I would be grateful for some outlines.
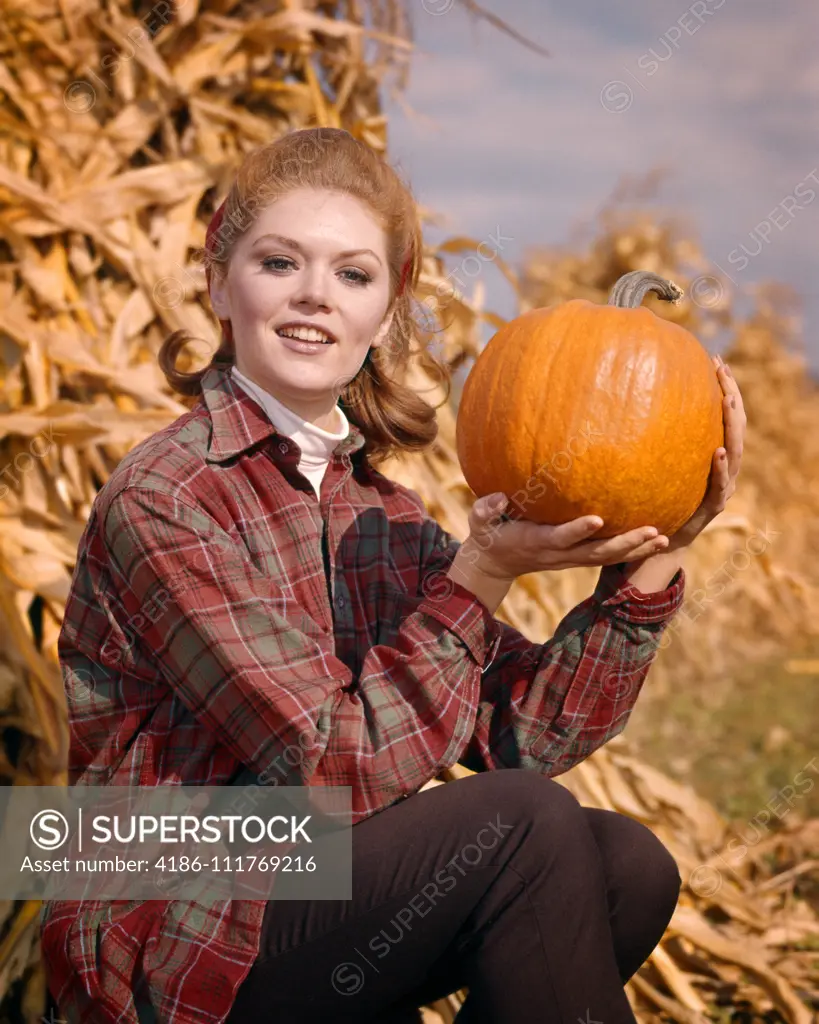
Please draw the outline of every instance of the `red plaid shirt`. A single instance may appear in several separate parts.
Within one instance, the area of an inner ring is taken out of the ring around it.
[[[682,570],[664,592],[643,596],[614,567],[602,570],[596,590],[562,620],[553,639],[538,645],[494,618],[476,597],[444,575],[459,544],[429,517],[419,496],[372,469],[362,450],[364,438],[356,426],[334,451],[318,496],[298,470],[299,447],[276,430],[259,405],[222,371],[211,370],[196,407],[131,450],[96,497],[81,543],[58,645],[71,721],[69,783],[77,785],[232,785],[254,783],[352,786],[354,824],[409,795],[456,761],[478,771],[521,767],[552,776],[567,771],[624,728],[665,628],[683,598]],[[44,905],[42,937],[49,986],[69,1021],[217,1024],[224,1020],[257,952],[265,901],[225,900],[211,906],[185,901],[58,901]]]

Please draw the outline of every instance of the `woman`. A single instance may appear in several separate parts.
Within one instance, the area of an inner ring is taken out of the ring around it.
[[[352,787],[353,897],[350,901],[227,901],[203,908],[192,901],[51,902],[42,930],[50,990],[70,1021],[244,1022],[416,1021],[422,1004],[468,986],[461,1022],[634,1021],[623,987],[660,939],[675,907],[680,881],[673,858],[645,826],[613,812],[585,809],[551,777],[571,768],[623,729],[684,586],[680,555],[734,492],[745,417],[738,389],[725,366],[718,371],[726,397],[727,451],[717,450],[707,498],[692,520],[670,539],[648,527],[598,542],[592,516],[556,528],[500,518],[503,507],[477,500],[469,515],[470,536],[461,547],[428,516],[418,495],[380,475],[374,464],[393,451],[423,449],[436,437],[435,410],[395,379],[419,335],[409,302],[421,265],[421,233],[414,199],[391,167],[342,129],[294,132],[250,155],[209,229],[206,250],[211,303],[223,327],[223,341],[205,372],[183,375],[173,367],[184,333],[169,337],[159,356],[168,381],[179,393],[200,398],[191,411],[129,452],[96,498],[81,544],[59,646],[71,718],[70,781],[79,785],[228,785],[250,776],[260,784],[340,785]],[[567,615],[551,641],[535,645],[493,616],[514,579],[523,573],[585,565],[603,566],[595,593]],[[426,781],[458,761],[477,771],[475,776],[420,792]]]

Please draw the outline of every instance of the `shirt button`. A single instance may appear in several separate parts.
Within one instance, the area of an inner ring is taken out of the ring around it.
[[[345,599],[343,595],[339,595],[336,599],[336,604],[338,609],[343,609],[345,605]]]
[[[287,454],[289,451],[289,446],[285,443],[280,443],[279,448],[280,452],[283,454]]]

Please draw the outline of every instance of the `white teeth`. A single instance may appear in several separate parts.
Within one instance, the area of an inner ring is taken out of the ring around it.
[[[327,344],[332,343],[331,339],[323,332],[312,328],[294,327],[292,328],[283,328],[278,331],[280,335],[308,342],[321,342]]]

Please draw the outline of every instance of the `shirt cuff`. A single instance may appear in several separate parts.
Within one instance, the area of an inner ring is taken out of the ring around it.
[[[444,598],[425,598],[415,609],[432,617],[443,624],[465,644],[478,665],[482,668],[486,662],[491,661],[489,650],[493,647],[492,658],[502,633],[502,627],[486,607],[472,592],[453,580],[449,579],[453,591]]]
[[[685,572],[681,567],[670,582],[666,589],[648,594],[642,592],[626,579],[622,564],[603,567],[593,596],[603,608],[611,608],[616,616],[634,623],[661,623],[672,618],[683,602],[685,582]]]

